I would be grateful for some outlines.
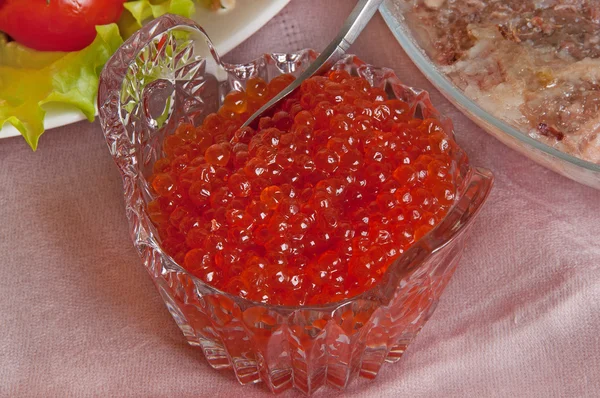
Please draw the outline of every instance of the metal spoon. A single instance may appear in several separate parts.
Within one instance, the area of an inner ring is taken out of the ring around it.
[[[262,115],[300,86],[303,81],[314,75],[317,75],[327,71],[345,54],[347,50],[356,39],[378,9],[383,0],[360,0],[344,23],[342,28],[336,37],[325,49],[315,61],[305,70],[289,85],[278,94],[259,109],[246,121],[242,127],[251,126],[260,119]]]

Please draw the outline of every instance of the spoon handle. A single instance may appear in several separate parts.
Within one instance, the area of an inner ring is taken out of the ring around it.
[[[328,70],[345,54],[347,50],[359,35],[380,6],[383,0],[359,0],[336,37],[307,69],[302,72],[295,80],[278,94],[259,109],[246,121],[242,127],[252,125],[258,117],[269,109],[275,104],[296,89],[305,80],[314,75],[322,74]]]

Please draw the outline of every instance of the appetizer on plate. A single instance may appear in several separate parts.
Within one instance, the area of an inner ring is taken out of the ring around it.
[[[216,9],[234,7],[234,0],[122,0],[88,0],[83,2],[74,0],[2,0],[0,4],[0,130],[5,123],[11,124],[21,133],[32,148],[37,148],[39,138],[44,131],[44,121],[47,106],[51,104],[68,105],[80,110],[89,120],[93,120],[96,112],[95,105],[99,73],[108,59],[126,38],[135,32],[147,21],[166,13],[190,16],[194,13],[196,6],[206,8],[207,12],[212,12]]]

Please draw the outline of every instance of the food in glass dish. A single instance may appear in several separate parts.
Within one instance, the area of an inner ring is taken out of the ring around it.
[[[211,41],[193,21],[173,16],[165,16],[140,29],[108,62],[101,76],[98,99],[100,120],[109,149],[123,177],[125,206],[132,240],[161,297],[189,343],[201,349],[208,363],[215,369],[231,369],[241,384],[263,382],[273,393],[293,388],[309,395],[326,384],[341,389],[357,377],[375,378],[384,362],[397,362],[432,314],[461,257],[470,226],[487,198],[493,179],[490,171],[472,167],[463,152],[453,141],[452,123],[434,108],[426,92],[403,85],[392,70],[368,65],[351,55],[344,56],[332,69],[363,79],[387,100],[399,100],[408,105],[406,118],[428,120],[408,122],[423,125],[441,125],[452,144],[454,198],[444,217],[427,233],[414,242],[388,266],[377,283],[356,296],[340,299],[328,292],[316,301],[323,304],[278,305],[241,297],[239,289],[230,294],[185,269],[186,252],[178,255],[178,240],[164,241],[156,225],[165,225],[167,229],[188,228],[189,224],[161,219],[161,198],[156,192],[170,184],[152,186],[161,169],[153,170],[153,165],[173,149],[182,147],[176,138],[164,139],[169,136],[190,138],[206,127],[204,122],[214,111],[222,119],[224,99],[228,99],[227,109],[244,109],[238,91],[245,89],[246,95],[264,84],[256,78],[264,79],[268,87],[282,85],[290,77],[276,78],[283,74],[299,75],[319,56],[313,49],[290,53],[266,54],[245,64],[224,64],[204,46]],[[215,144],[227,142],[227,137],[219,133],[204,150]],[[239,261],[230,270],[246,271],[246,262]],[[234,131],[232,148],[245,143]],[[259,104],[246,99],[247,114]],[[211,154],[220,163],[225,152],[218,150]],[[206,206],[217,223],[218,215]],[[187,32],[186,40],[181,39],[180,31]],[[285,143],[284,134],[279,136],[279,144]],[[249,195],[261,197],[250,189]],[[197,128],[181,127],[189,123]],[[239,157],[230,153],[230,161]],[[276,118],[274,113],[269,120],[274,123]],[[250,157],[251,136],[247,152]],[[233,98],[226,95],[233,91]]]
[[[600,3],[594,0],[505,1],[499,0],[394,0],[403,10],[405,22],[411,29],[416,40],[451,81],[487,111],[536,139],[565,152],[594,163],[600,163],[600,32]]]
[[[436,226],[454,203],[458,171],[456,157],[462,153],[437,119],[413,117],[409,104],[398,99],[388,99],[382,88],[373,88],[365,78],[352,76],[343,69],[308,79],[269,117],[261,117],[257,130],[239,128],[250,115],[293,80],[293,76],[284,73],[267,83],[259,78],[251,78],[246,85],[246,91],[234,91],[228,94],[218,112],[207,116],[201,126],[182,124],[163,143],[164,156],[155,162],[150,180],[156,198],[148,204],[148,214],[157,227],[165,251],[192,274],[223,291],[265,304],[288,305],[322,304],[356,296],[377,284],[389,266],[416,241]]]

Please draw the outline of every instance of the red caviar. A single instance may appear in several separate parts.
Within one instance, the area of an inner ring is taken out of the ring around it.
[[[332,302],[361,293],[376,284],[391,263],[410,246],[429,231],[443,218],[454,201],[455,191],[454,143],[437,119],[417,119],[407,103],[396,99],[388,100],[383,89],[371,87],[365,79],[337,70],[324,77],[311,77],[270,116],[260,119],[258,130],[238,129],[251,114],[294,79],[288,75],[282,75],[267,83],[257,77],[247,81],[246,92],[230,92],[217,113],[207,116],[200,127],[182,124],[164,142],[165,157],[156,161],[150,181],[157,198],[148,204],[149,217],[157,227],[165,251],[190,272],[215,287],[246,298],[271,304],[298,305]]]

